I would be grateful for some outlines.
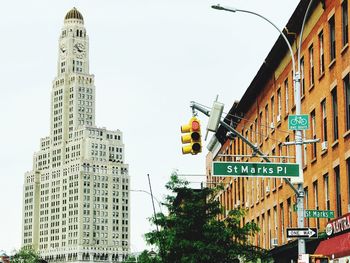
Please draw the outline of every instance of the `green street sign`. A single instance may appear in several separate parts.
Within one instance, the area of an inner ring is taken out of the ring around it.
[[[298,211],[297,206],[297,204],[293,204],[293,211],[296,212]]]
[[[264,163],[258,162],[260,163],[246,162],[213,162],[212,173],[213,176],[235,176],[240,177],[238,176],[247,177],[278,177],[285,178],[294,177],[294,178],[299,176],[299,165],[294,163]]]
[[[291,130],[307,130],[310,128],[309,119],[309,115],[305,114],[300,114],[302,115],[289,115],[288,118],[288,129]]]
[[[334,218],[334,211],[328,210],[305,210],[305,217],[308,218]]]

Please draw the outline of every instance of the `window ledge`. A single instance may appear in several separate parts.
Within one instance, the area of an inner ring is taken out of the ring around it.
[[[350,135],[350,130],[346,131],[343,135],[344,140],[346,138]]]
[[[328,149],[324,149],[326,150],[322,150],[321,155],[321,156],[325,155],[328,151]]]
[[[307,170],[307,164],[305,166],[304,164],[302,168],[303,170],[303,171]]]
[[[341,50],[341,55],[343,55],[345,53],[349,46],[349,42],[348,44],[347,42]]]
[[[314,82],[309,88],[308,91],[311,92],[313,90],[315,85],[314,86]]]
[[[316,156],[315,159],[314,157],[311,161],[311,164],[315,163],[317,160]]]
[[[339,141],[337,140],[333,142],[331,146],[333,148],[338,145]]]
[[[302,95],[300,100],[303,101],[305,98],[305,94]]]
[[[271,134],[273,134],[275,132],[275,128],[272,128],[271,130]]]
[[[332,68],[335,64],[336,60],[335,57],[330,63],[328,66],[328,68]]]
[[[276,192],[276,187],[274,187],[273,189],[272,187],[272,192]]]
[[[319,79],[319,82],[325,75],[325,71],[324,71],[322,72],[321,72],[318,79]]]
[[[289,112],[286,112],[284,118],[285,121],[288,117],[289,115]]]
[[[277,127],[281,126],[281,121],[277,122],[277,126],[276,124]]]
[[[265,136],[264,140],[267,141],[269,137],[268,135],[266,136]]]

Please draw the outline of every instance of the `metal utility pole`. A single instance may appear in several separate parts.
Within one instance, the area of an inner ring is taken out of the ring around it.
[[[154,199],[151,186],[150,177],[148,173],[147,175],[149,184],[150,192],[152,203],[154,215],[154,220],[156,220],[156,212],[154,203]],[[159,230],[158,225],[155,221],[157,231],[159,234]]]
[[[301,111],[301,104],[300,81],[300,52],[301,48],[302,38],[304,27],[310,8],[312,4],[313,0],[310,0],[309,4],[306,11],[302,24],[299,40],[298,55],[297,57],[298,61],[298,65],[297,69],[294,57],[294,53],[288,39],[285,35],[275,24],[265,17],[257,13],[251,11],[233,8],[224,7],[219,5],[212,6],[212,8],[231,12],[242,12],[251,14],[259,17],[263,19],[272,25],[278,31],[285,41],[289,49],[292,61],[293,74],[294,90],[296,109],[296,115],[300,115]],[[297,183],[297,190],[289,180],[285,180],[297,195],[297,207],[298,223],[298,227],[303,228],[304,226],[304,190],[303,185],[304,181],[303,177],[302,160],[302,147],[303,143],[302,131],[298,129],[295,134],[296,156],[296,163],[299,164],[299,178],[296,182],[294,179],[293,183]],[[304,238],[298,238],[298,254],[301,255],[306,253],[305,242]],[[244,141],[246,141],[244,137],[239,135],[239,133],[233,132],[237,135]],[[250,143],[247,144],[253,149],[256,147]],[[224,127],[230,126],[225,123]],[[261,154],[257,150],[257,153]],[[267,158],[263,158],[267,161]]]
[[[234,134],[238,137],[252,149],[254,153],[258,155],[267,162],[271,162],[271,160],[263,152],[259,150],[259,148],[247,139],[240,133],[228,124],[223,121],[220,120],[220,124],[228,130]],[[201,112],[207,116],[210,116],[210,111],[206,109],[200,105],[195,102],[192,101],[191,103],[191,107]],[[298,191],[293,185],[290,181],[284,178],[285,182],[289,185],[296,194],[298,194]]]
[[[150,192],[151,197],[152,201],[154,216],[155,223],[157,232],[159,237],[159,252],[161,256],[162,260],[163,259],[163,255],[162,252],[163,254],[162,243],[162,238],[161,238],[157,222],[155,221],[157,220],[155,207],[154,202],[153,194],[151,184],[150,177],[148,173],[147,175],[149,184]]]

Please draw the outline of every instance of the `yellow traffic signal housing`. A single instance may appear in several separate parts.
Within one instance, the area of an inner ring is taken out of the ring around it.
[[[183,144],[185,144],[182,148],[182,152],[183,154],[187,154],[191,153],[193,155],[200,153],[202,148],[201,141],[200,121],[195,117],[192,117],[189,122],[190,123],[181,126],[181,133],[185,133],[181,138]]]

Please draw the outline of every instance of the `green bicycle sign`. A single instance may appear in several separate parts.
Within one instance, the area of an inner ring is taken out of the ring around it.
[[[309,115],[305,114],[300,114],[302,115],[289,115],[288,118],[288,129],[293,130],[306,130],[310,128],[309,121]]]

